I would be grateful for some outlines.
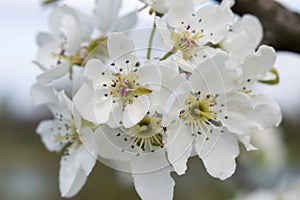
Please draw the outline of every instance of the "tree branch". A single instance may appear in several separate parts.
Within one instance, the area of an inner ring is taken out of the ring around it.
[[[277,50],[283,50],[295,52],[300,53],[300,14],[291,11],[286,8],[273,0],[236,0],[236,3],[232,9],[236,14],[242,15],[248,13],[252,14],[258,17],[261,21],[263,25],[264,29],[264,33],[263,44],[271,45]]]

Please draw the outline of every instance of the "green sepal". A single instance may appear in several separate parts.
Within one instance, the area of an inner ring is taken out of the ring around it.
[[[260,84],[261,83],[272,85],[278,84],[280,80],[279,75],[276,69],[274,67],[269,71],[276,76],[275,77],[275,78],[271,80],[259,80]]]

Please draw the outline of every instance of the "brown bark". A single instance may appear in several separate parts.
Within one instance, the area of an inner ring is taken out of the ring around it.
[[[236,14],[242,15],[248,13],[252,14],[258,17],[261,21],[263,25],[264,29],[264,33],[263,44],[267,44],[273,46],[277,50],[283,50],[295,52],[300,53],[300,14],[291,11],[273,0],[236,0],[236,3],[232,9]]]

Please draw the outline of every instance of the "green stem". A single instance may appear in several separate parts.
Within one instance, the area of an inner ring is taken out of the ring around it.
[[[148,45],[147,55],[147,59],[150,59],[151,55],[152,46],[154,35],[156,30],[156,26],[155,19],[153,25],[153,26],[149,40]]]
[[[169,56],[173,55],[174,51],[173,47],[172,49],[167,52],[160,60],[161,61],[166,60]]]

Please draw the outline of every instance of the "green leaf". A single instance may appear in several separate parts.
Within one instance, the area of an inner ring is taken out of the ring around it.
[[[275,77],[275,78],[271,80],[259,80],[260,84],[261,83],[272,85],[278,84],[280,80],[279,75],[276,69],[274,67],[269,71],[276,76]]]

